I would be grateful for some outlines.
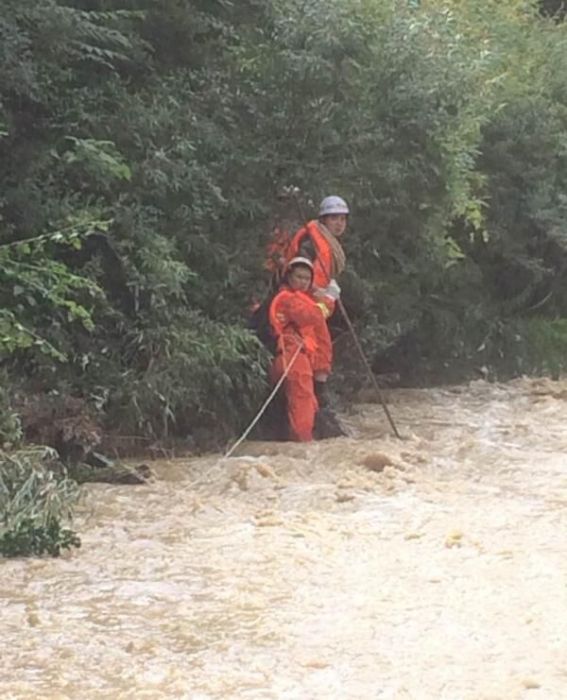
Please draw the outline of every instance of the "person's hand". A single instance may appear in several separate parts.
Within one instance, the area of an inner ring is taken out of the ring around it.
[[[325,290],[325,296],[326,296],[336,301],[340,298],[341,291],[340,287],[335,279],[331,279],[330,283]]]
[[[337,301],[340,297],[341,291],[340,287],[335,279],[331,279],[331,280],[328,286],[324,288],[314,287],[312,293],[314,297],[319,299],[326,298],[332,299],[333,301]]]

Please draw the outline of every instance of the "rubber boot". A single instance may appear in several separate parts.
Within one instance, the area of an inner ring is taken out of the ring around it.
[[[341,424],[333,408],[326,382],[322,382],[314,381],[314,390],[319,405],[319,409],[316,415],[314,433],[316,439],[320,439],[344,436],[348,434]]]

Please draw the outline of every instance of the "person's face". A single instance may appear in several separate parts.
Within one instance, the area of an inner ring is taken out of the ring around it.
[[[288,275],[288,284],[291,289],[305,292],[310,288],[312,280],[312,274],[310,269],[305,266],[297,265],[292,268]]]
[[[343,214],[330,214],[322,217],[322,221],[331,234],[338,238],[343,235],[346,229],[347,223],[347,215]]]

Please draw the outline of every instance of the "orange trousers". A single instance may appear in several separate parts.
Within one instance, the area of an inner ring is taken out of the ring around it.
[[[314,383],[312,365],[306,353],[300,352],[297,356],[283,384],[287,405],[287,414],[289,423],[290,439],[296,441],[311,441],[313,437],[313,431],[316,413],[318,409],[318,403],[314,391]],[[271,370],[271,378],[274,385],[283,374],[287,365],[283,354],[279,354],[274,359]]]

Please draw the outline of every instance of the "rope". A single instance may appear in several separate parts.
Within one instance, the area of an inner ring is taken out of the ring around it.
[[[224,455],[216,462],[212,468],[208,470],[197,479],[186,486],[183,490],[191,488],[203,481],[224,461],[228,459],[246,438],[258,422],[275,396],[277,392],[285,380],[304,345],[303,341],[301,341],[285,370],[268,397],[260,408],[256,415],[243,433]]]
[[[298,346],[290,362],[286,367],[284,372],[274,387],[272,391],[250,424],[241,436],[227,452],[223,456],[220,461],[228,459],[237,448],[246,438],[251,431],[255,426],[275,396],[280,387],[283,383],[290,371],[303,346],[303,341],[301,341]]]

